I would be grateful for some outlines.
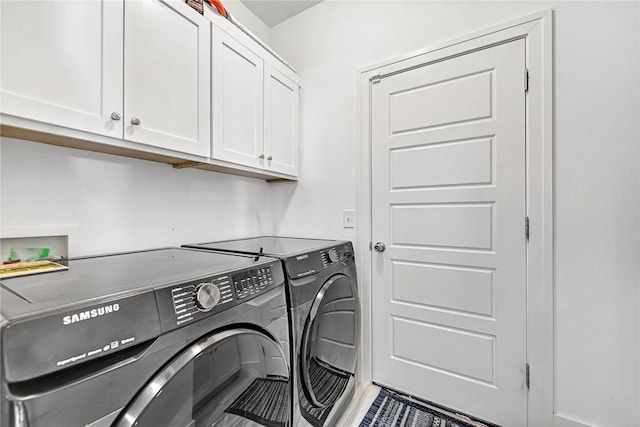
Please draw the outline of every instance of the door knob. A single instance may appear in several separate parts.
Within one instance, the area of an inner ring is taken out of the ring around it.
[[[121,118],[120,114],[116,112],[112,112],[110,118],[115,121],[119,121]]]
[[[386,248],[386,245],[382,242],[376,242],[374,246],[374,249],[378,252],[384,252]]]
[[[273,157],[271,156],[270,155],[267,159],[268,161],[272,161]]]
[[[264,154],[260,154],[258,157],[259,159],[264,160],[265,157]]]
[[[132,125],[136,125],[136,126],[141,124],[141,122],[139,118],[134,117],[134,118],[131,119],[131,123]]]

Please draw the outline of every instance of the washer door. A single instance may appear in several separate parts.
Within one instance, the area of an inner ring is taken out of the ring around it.
[[[288,425],[290,416],[289,401],[289,372],[284,351],[277,341],[266,333],[251,329],[238,328],[211,334],[186,348],[170,361],[138,394],[122,412],[115,424],[120,427],[141,426],[156,427],[161,425],[171,427],[200,426],[265,425],[277,427]]]
[[[303,331],[300,358],[300,366],[303,391],[306,397],[314,406],[322,408],[333,405],[346,388],[350,376],[355,375],[358,353],[358,342],[360,330],[360,307],[355,280],[343,274],[336,274],[325,282],[314,299]]]

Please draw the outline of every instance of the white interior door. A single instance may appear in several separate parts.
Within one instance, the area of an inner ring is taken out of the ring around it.
[[[525,125],[525,40],[517,40],[387,76],[372,85],[372,241],[385,243],[386,251],[372,253],[372,283],[373,381],[504,426],[523,426],[527,424],[526,348]]]

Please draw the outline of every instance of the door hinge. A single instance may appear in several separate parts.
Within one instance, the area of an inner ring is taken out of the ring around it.
[[[374,84],[378,83],[380,82],[382,77],[380,72],[376,72],[370,79],[371,83]]]
[[[530,224],[529,217],[525,217],[525,236],[527,241],[529,240],[530,232]]]
[[[528,363],[526,364],[525,373],[525,380],[527,389],[530,389],[530,367]]]
[[[371,251],[373,249],[373,245],[371,241],[369,245],[369,250]]]
[[[530,70],[526,69],[524,71],[524,89],[525,93],[528,93],[529,89],[529,71]]]

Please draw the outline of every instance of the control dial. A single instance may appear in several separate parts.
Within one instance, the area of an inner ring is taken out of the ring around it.
[[[330,249],[327,254],[329,259],[331,263],[338,261],[339,259],[339,257],[337,251],[334,249]]]
[[[220,299],[220,291],[218,287],[212,283],[207,282],[205,283],[200,283],[196,288],[194,295],[196,304],[201,311],[208,311],[214,308],[218,303]]]

